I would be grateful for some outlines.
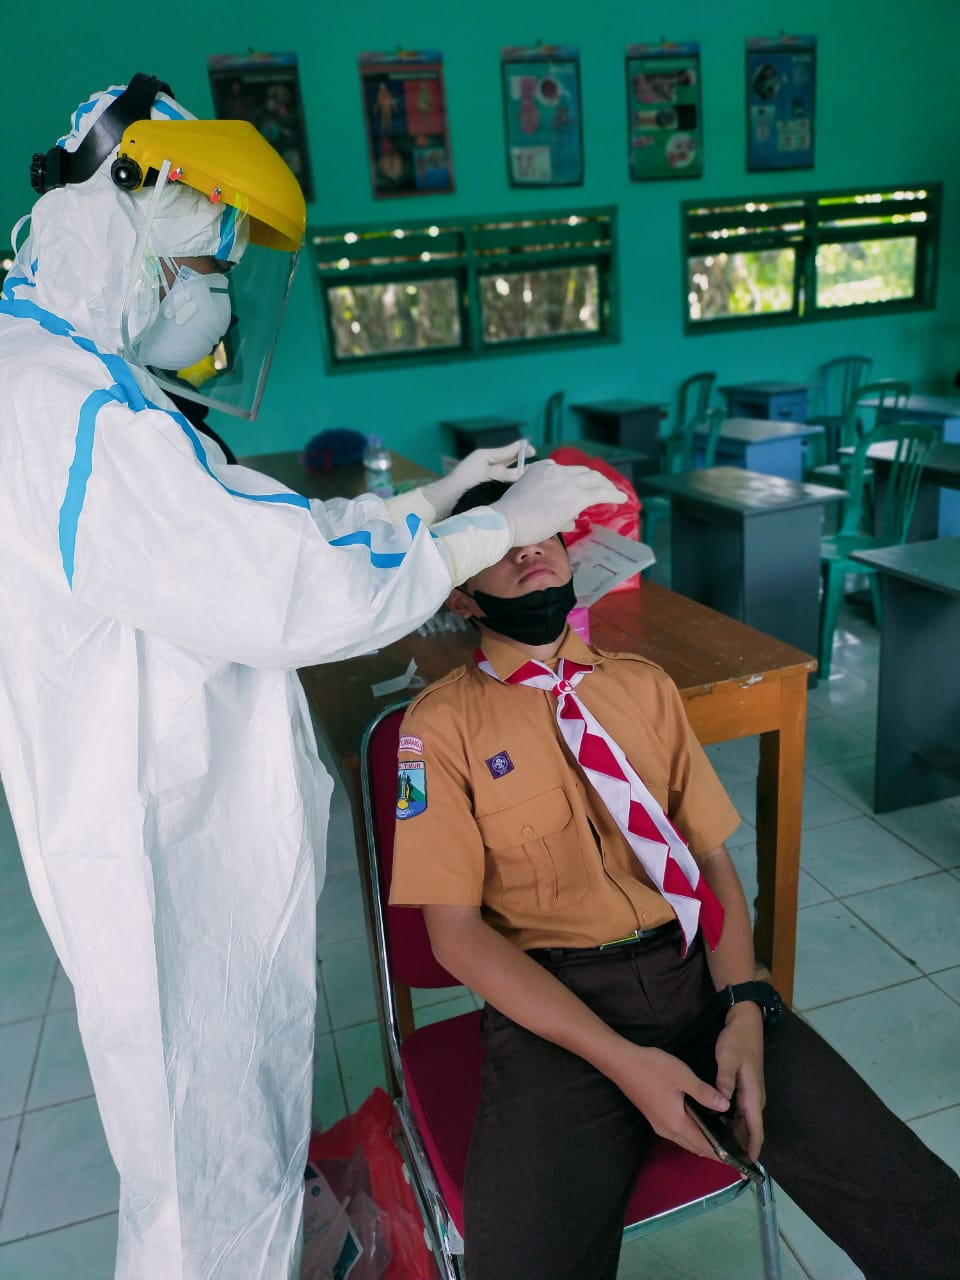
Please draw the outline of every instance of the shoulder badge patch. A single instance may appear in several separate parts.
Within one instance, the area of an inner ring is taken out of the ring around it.
[[[419,755],[424,755],[423,741],[420,738],[412,735],[402,735],[399,740],[399,751],[409,751]]]
[[[396,818],[402,820],[415,816],[425,811],[427,807],[426,776],[426,765],[424,761],[404,761],[398,763],[398,772]]]

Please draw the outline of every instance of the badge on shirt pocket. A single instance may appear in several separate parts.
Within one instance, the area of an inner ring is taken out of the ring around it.
[[[424,761],[400,761],[398,765],[398,773],[396,818],[400,820],[415,816],[425,811],[427,807],[426,780],[426,767]]]

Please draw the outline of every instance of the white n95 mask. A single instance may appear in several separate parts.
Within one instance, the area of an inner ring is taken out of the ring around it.
[[[220,274],[202,274],[186,266],[180,266],[174,282],[160,303],[159,313],[137,341],[137,354],[143,364],[167,370],[178,370],[190,367],[210,354],[229,328],[232,313],[227,278]]]

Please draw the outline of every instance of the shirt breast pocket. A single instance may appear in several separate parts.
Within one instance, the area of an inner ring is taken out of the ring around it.
[[[477,819],[487,853],[488,870],[494,873],[488,882],[489,887],[502,896],[502,906],[509,911],[535,907],[545,911],[570,906],[580,901],[588,890],[588,871],[577,822],[562,788],[555,788],[504,810]]]

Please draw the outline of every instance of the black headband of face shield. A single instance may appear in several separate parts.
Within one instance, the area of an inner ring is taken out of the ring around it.
[[[60,146],[54,146],[45,153],[34,153],[30,173],[31,186],[39,195],[68,183],[80,183],[86,181],[118,145],[126,128],[134,122],[149,118],[151,107],[158,93],[163,92],[173,97],[170,86],[157,78],[138,73],[133,76],[124,92],[99,116],[74,152],[68,152]],[[137,174],[125,180],[128,168],[113,176],[119,186],[132,189],[140,184],[139,166],[133,165]],[[118,160],[114,165],[124,166],[132,163]]]

